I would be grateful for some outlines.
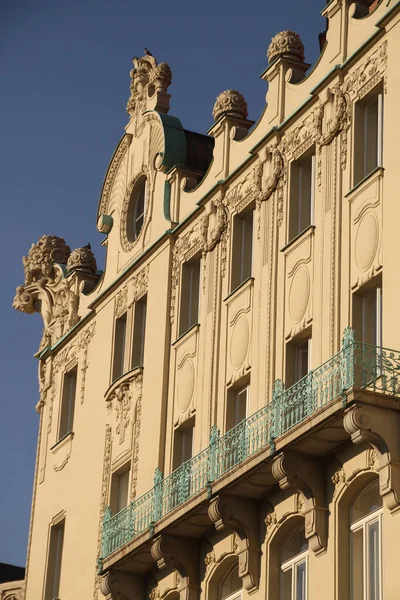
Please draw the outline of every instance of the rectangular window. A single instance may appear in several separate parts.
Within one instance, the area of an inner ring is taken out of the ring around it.
[[[232,263],[231,292],[238,288],[244,282],[252,276],[253,248],[253,210],[245,215],[238,215],[234,217],[233,225],[232,248]]]
[[[175,431],[174,438],[173,467],[173,471],[191,458],[193,454],[193,442],[194,420],[190,419]]]
[[[289,343],[287,347],[286,374],[285,383],[287,388],[293,385],[307,375],[311,369],[311,336],[301,341],[293,341]]]
[[[312,153],[308,153],[291,164],[290,183],[289,229],[289,242],[313,223],[313,218],[315,187],[315,152],[313,149]]]
[[[45,600],[55,600],[59,598],[60,579],[62,562],[62,557],[65,521],[64,520],[51,527],[46,579],[45,596]]]
[[[145,296],[135,303],[135,311],[134,318],[133,337],[132,360],[131,368],[139,367],[143,367],[144,356],[145,338],[146,317],[147,309],[147,296]]]
[[[200,280],[200,258],[183,264],[182,271],[181,303],[180,310],[179,334],[180,336],[198,322],[199,316],[199,302]]]
[[[354,186],[366,177],[376,168],[382,166],[383,162],[383,94],[381,87],[371,92],[361,100],[355,103],[354,148]]]
[[[111,487],[110,507],[113,515],[119,512],[127,506],[129,501],[129,491],[130,469],[130,463],[112,474]]]
[[[77,367],[68,372],[64,375],[60,418],[58,439],[59,440],[69,433],[73,431],[73,425],[75,405],[77,378]]]
[[[114,343],[113,367],[112,378],[113,382],[124,373],[125,367],[124,363],[125,359],[126,332],[127,324],[127,312],[115,320]]]
[[[356,340],[363,343],[378,346],[382,346],[382,289],[380,285],[360,291],[353,296],[353,325]]]
[[[247,417],[249,397],[249,384],[237,390],[228,393],[226,423],[226,431],[228,431],[237,425]]]

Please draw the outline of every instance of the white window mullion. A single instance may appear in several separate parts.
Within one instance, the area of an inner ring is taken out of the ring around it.
[[[313,225],[314,223],[315,200],[315,174],[316,158],[315,154],[313,154],[311,160],[311,193],[310,204],[311,202],[310,209],[310,224]]]
[[[381,287],[377,287],[376,290],[376,346],[382,346],[382,291]]]

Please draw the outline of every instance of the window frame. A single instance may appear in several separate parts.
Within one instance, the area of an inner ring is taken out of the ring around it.
[[[129,362],[131,370],[138,368],[143,368],[144,364],[145,341],[146,337],[147,311],[147,293],[146,293],[134,302],[132,323],[130,359]],[[139,350],[137,354],[135,347],[138,342]],[[142,313],[139,315],[139,310]],[[140,331],[138,328],[140,325]]]
[[[304,550],[284,561],[282,559],[283,550],[290,539],[301,529],[304,533],[305,538],[305,523],[302,521],[292,528],[281,544],[280,549],[281,554],[279,567],[280,575],[280,585],[279,594],[280,600],[289,600],[284,596],[283,577],[284,573],[291,571],[292,575],[291,588],[291,595],[290,600],[294,600],[298,600],[296,591],[298,574],[297,567],[302,564],[305,564],[305,593],[304,598],[299,600],[308,600],[308,572],[309,544],[306,550]]]
[[[291,162],[290,167],[289,204],[287,231],[287,242],[290,243],[315,223],[315,204],[316,182],[316,149],[314,144],[299,157]],[[309,214],[308,224],[301,225],[305,201],[302,180],[304,176],[304,165],[310,161],[310,167]],[[294,227],[293,218],[295,208],[296,210],[296,222]]]
[[[356,186],[369,176],[375,169],[383,167],[383,139],[384,117],[384,96],[383,81],[380,81],[369,93],[354,103],[354,131],[353,146],[354,150],[353,163],[353,186]],[[376,147],[376,164],[370,168],[368,166],[368,148],[371,148],[371,132],[368,128],[368,112],[374,100],[377,100],[376,115],[376,137],[374,133],[374,142],[373,146]],[[363,152],[361,158],[359,152]],[[361,133],[361,142],[359,141]],[[359,142],[357,148],[357,139]]]
[[[352,597],[352,592],[354,576],[353,547],[354,533],[362,530],[362,542],[363,546],[362,559],[362,566],[363,574],[362,578],[363,584],[363,600],[371,600],[369,585],[369,577],[370,571],[368,545],[369,545],[369,533],[368,529],[369,525],[377,522],[379,526],[379,533],[378,537],[379,545],[379,595],[372,600],[382,600],[383,596],[383,569],[382,558],[383,506],[372,511],[366,515],[351,522],[351,511],[357,499],[371,487],[377,485],[377,481],[374,480],[360,489],[354,498],[349,508],[349,528],[350,538],[349,542],[350,556],[350,591],[349,596]]]
[[[254,268],[254,245],[255,221],[254,217],[255,213],[254,207],[252,206],[239,213],[233,214],[231,252],[231,269],[230,276],[231,278],[230,289],[231,294],[253,276]],[[251,233],[251,244],[249,260],[246,257],[245,249],[248,242],[248,237],[250,231]],[[251,225],[246,229],[246,225],[251,216]],[[239,227],[240,222],[240,232],[238,231]]]
[[[250,396],[250,381],[247,381],[245,384],[233,389],[228,390],[228,396],[226,406],[225,429],[226,432],[229,431],[238,425],[249,416]],[[234,408],[235,414],[235,418],[238,411],[237,410],[238,396],[246,390],[246,398],[245,415],[244,419],[238,420],[229,418],[229,409]]]
[[[57,443],[67,436],[73,433],[76,399],[77,393],[78,371],[78,364],[76,361],[74,364],[67,367],[63,374],[63,379],[59,415],[57,435]],[[73,394],[71,395],[70,383],[66,383],[72,379],[71,374],[74,374],[73,379],[74,381]],[[65,406],[67,403],[67,408],[66,421],[64,426]],[[66,398],[67,392],[68,388],[68,399]]]
[[[63,518],[51,523],[48,538],[48,545],[46,565],[46,570],[43,600],[55,600],[59,598],[62,570],[62,564],[65,534],[65,515]],[[53,533],[54,535],[57,529],[57,532],[62,531],[61,537],[62,537],[60,544],[59,534],[57,533],[56,547],[54,556],[53,539]]]
[[[131,461],[128,461],[111,473],[109,497],[109,505],[113,515],[117,514],[129,506],[130,500],[130,489],[132,473]],[[121,478],[127,475],[128,476],[127,483],[127,490],[126,504],[122,507],[120,507],[120,501],[121,497],[120,493],[121,489]]]
[[[128,205],[128,209],[126,231],[127,238],[130,243],[136,242],[143,230],[145,220],[146,212],[148,189],[148,180],[145,174],[141,174],[136,180],[133,186]],[[138,209],[142,203],[143,205],[139,214]],[[138,222],[140,222],[140,226],[138,228]]]
[[[182,263],[181,267],[180,288],[180,303],[179,310],[178,337],[182,336],[193,327],[199,323],[201,306],[201,283],[202,259],[200,255],[196,255],[189,260]],[[195,271],[197,282],[194,276]]]

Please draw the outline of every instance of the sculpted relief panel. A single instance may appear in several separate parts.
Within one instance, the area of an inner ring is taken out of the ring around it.
[[[382,195],[383,175],[382,171],[377,171],[374,175],[352,193],[349,197],[351,216],[351,289],[356,289],[374,277],[381,269],[383,264],[382,255],[382,241],[381,237],[382,227]]]
[[[173,422],[176,427],[189,418],[194,414],[196,407],[196,386],[198,379],[198,367],[199,327],[194,327],[174,344],[174,360],[175,364],[174,369],[174,381],[175,392],[174,396],[175,400]]]
[[[312,286],[314,231],[309,229],[309,232],[288,248],[285,252],[285,265],[286,313],[288,316],[285,327],[285,338],[290,339],[309,325],[312,320]]]
[[[235,383],[249,371],[251,366],[251,342],[252,320],[253,294],[254,296],[253,284],[253,280],[249,280],[245,285],[241,287],[238,291],[230,296],[226,302],[228,311],[228,330],[227,335],[228,353],[226,369],[226,381],[228,385]]]

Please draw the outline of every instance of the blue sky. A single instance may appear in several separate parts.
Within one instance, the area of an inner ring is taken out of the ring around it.
[[[125,107],[129,94],[129,76],[132,55],[142,56],[145,45],[158,60],[168,62],[173,72],[171,114],[180,118],[185,128],[205,133],[212,124],[212,109],[217,94],[228,88],[238,89],[248,101],[249,117],[257,121],[264,107],[266,84],[258,78],[267,65],[266,52],[272,36],[283,29],[293,29],[300,34],[306,49],[306,61],[314,63],[318,55],[318,34],[326,25],[320,14],[325,0],[271,0],[239,2],[223,0],[195,2],[179,0],[140,2],[120,0],[0,0],[0,168],[2,287],[0,312],[3,337],[0,360],[1,401],[0,424],[0,562],[25,565],[38,424],[35,406],[38,400],[37,363],[33,356],[39,345],[42,325],[39,315],[30,316],[16,312],[11,307],[16,286],[23,283],[22,257],[43,233],[63,236],[72,249],[92,242],[99,267],[103,268],[103,252],[95,225],[97,204],[107,165],[128,120]]]

